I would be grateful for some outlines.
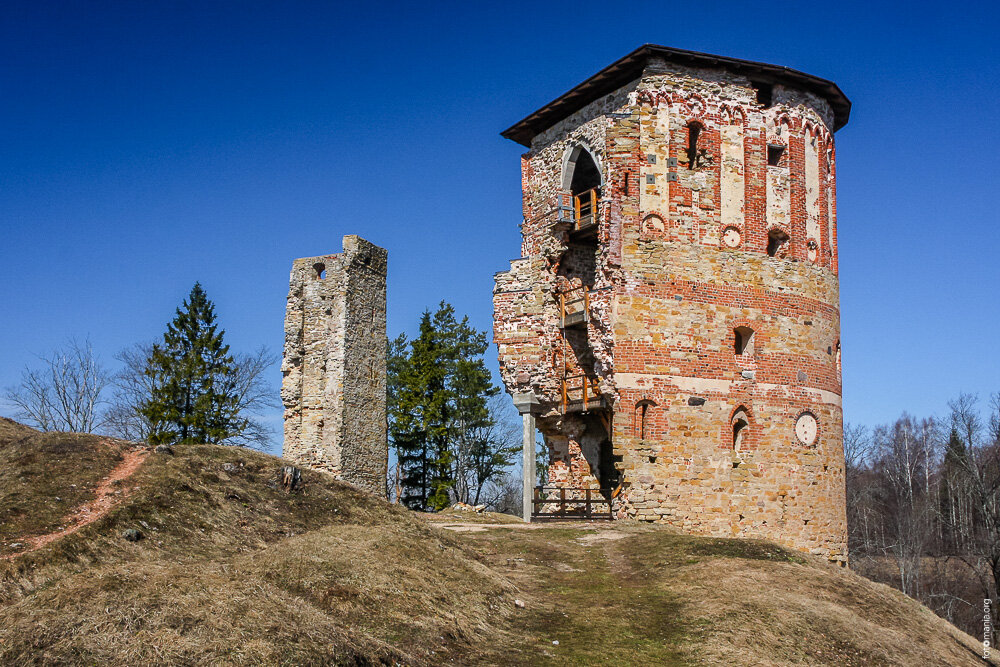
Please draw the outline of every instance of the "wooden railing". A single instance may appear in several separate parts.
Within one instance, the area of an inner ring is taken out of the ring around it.
[[[532,225],[541,224],[556,224],[572,232],[590,229],[600,221],[600,190],[596,187],[574,196],[569,192],[560,192],[555,195],[550,208],[539,213],[526,221]],[[548,223],[541,222],[548,219]]]
[[[573,231],[578,231],[591,226],[597,224],[599,220],[599,205],[598,188],[593,188],[572,197],[573,213]]]
[[[573,519],[588,520],[596,518],[609,520],[614,519],[612,501],[608,499],[615,496],[611,489],[605,489],[550,487],[539,486],[534,489],[532,508],[532,520],[561,519]],[[547,512],[543,510],[544,506],[555,506],[555,510]],[[550,497],[542,497],[547,492],[552,492]],[[595,506],[601,509],[595,513]]]
[[[584,373],[565,375],[562,379],[562,410],[564,414],[569,409],[580,407],[584,412],[590,407],[600,407],[602,399],[598,378]]]
[[[590,289],[587,285],[559,293],[561,328],[589,321],[590,297]]]

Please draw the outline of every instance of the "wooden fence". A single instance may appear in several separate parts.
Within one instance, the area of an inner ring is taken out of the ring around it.
[[[538,486],[534,490],[532,520],[586,520],[599,519],[610,520],[614,519],[612,506],[614,491],[610,489],[551,487]],[[554,511],[545,511],[546,506],[554,506]],[[548,492],[548,497],[542,496]]]

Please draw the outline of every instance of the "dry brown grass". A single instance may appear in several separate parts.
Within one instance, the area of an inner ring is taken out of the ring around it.
[[[374,663],[437,664],[444,656],[461,654],[476,642],[493,641],[513,606],[513,588],[504,578],[485,567],[473,552],[449,536],[437,533],[418,517],[316,473],[306,471],[304,492],[286,495],[274,482],[281,460],[251,451],[209,446],[175,447],[176,455],[152,455],[129,481],[136,491],[104,518],[35,552],[0,563],[0,664],[285,664]],[[120,537],[124,528],[139,528],[145,538],[133,544]]]
[[[695,538],[648,526],[624,523],[523,525],[504,517],[486,517],[467,532],[448,530],[449,524],[468,523],[468,516],[438,516],[439,524],[366,495],[322,474],[306,471],[304,492],[286,495],[275,482],[281,460],[244,449],[188,445],[169,455],[151,455],[125,484],[134,490],[103,518],[34,552],[0,563],[0,665],[47,664],[127,665],[148,664],[365,664],[808,665],[978,665],[979,643],[894,590],[766,542]],[[100,439],[87,436],[41,436],[0,421],[0,453],[10,465],[0,473],[0,493],[26,507],[41,506],[40,519],[16,512],[0,534],[53,529],[60,524],[61,505],[48,506],[48,495],[76,483],[92,490],[121,456]],[[121,538],[124,528],[137,528],[145,537],[134,544]],[[54,474],[43,477],[48,460]]]
[[[919,586],[914,596],[942,617],[972,635],[982,632],[982,599],[988,595],[983,584],[991,579],[985,563],[978,564],[955,556],[926,556],[919,561]],[[866,578],[900,590],[900,573],[896,560],[888,556],[876,557],[852,557],[851,569]]]
[[[898,591],[765,541],[714,539],[684,536],[653,527],[620,523],[613,525],[552,524],[540,530],[512,530],[504,526],[459,535],[489,556],[490,563],[516,581],[529,605],[513,620],[521,639],[469,661],[485,664],[708,665],[981,665],[981,644]]]
[[[123,441],[86,434],[62,433],[42,433],[7,419],[0,418],[0,556],[17,550],[9,546],[25,537],[43,534],[57,529],[68,512],[91,499],[96,486],[122,459],[123,454],[132,445]]]

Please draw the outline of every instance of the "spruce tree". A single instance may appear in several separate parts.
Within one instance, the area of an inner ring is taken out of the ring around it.
[[[465,316],[461,321],[456,319],[453,307],[443,302],[435,316],[436,329],[440,331],[444,345],[444,363],[446,367],[446,384],[451,409],[448,415],[449,455],[446,467],[442,466],[448,477],[436,486],[435,506],[444,506],[452,489],[458,486],[456,498],[466,502],[478,503],[479,493],[487,480],[500,473],[509,464],[511,456],[504,443],[498,441],[494,420],[489,409],[489,400],[500,392],[493,382],[482,356],[489,347],[486,334],[473,328]]]
[[[242,431],[247,425],[239,416],[234,360],[223,340],[224,331],[217,329],[214,306],[198,282],[168,325],[162,341],[153,346],[146,368],[152,387],[150,399],[141,410],[153,427],[149,440],[151,444],[192,443],[219,443]]]
[[[389,433],[396,451],[403,478],[400,501],[413,509],[427,509],[431,507],[429,501],[435,481],[440,482],[441,475],[438,469],[442,442],[446,443],[444,426],[447,397],[445,391],[445,368],[443,362],[440,337],[428,310],[422,315],[418,337],[410,342],[407,354],[405,337],[398,338],[390,348],[389,378]]]
[[[481,462],[484,474],[496,474],[500,467],[489,447],[495,447],[494,443],[484,443],[479,435],[493,424],[486,401],[500,391],[492,384],[490,373],[481,357],[487,348],[486,335],[470,326],[467,318],[457,320],[452,306],[442,302],[433,316],[428,310],[422,315],[418,336],[409,342],[402,336],[390,342],[388,370],[389,435],[395,449],[402,477],[400,501],[414,509],[443,509],[451,503],[457,481],[469,473],[463,466]]]

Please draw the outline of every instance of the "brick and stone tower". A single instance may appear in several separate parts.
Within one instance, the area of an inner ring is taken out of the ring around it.
[[[286,309],[282,399],[285,406],[283,456],[309,468],[326,471],[347,482],[378,495],[385,495],[388,454],[386,410],[386,251],[354,235],[343,237],[343,253],[294,260]]]
[[[502,376],[509,392],[535,417],[550,451],[549,485],[597,490],[615,500],[618,515],[671,524],[691,533],[720,536],[761,537],[845,563],[847,555],[841,397],[834,132],[847,122],[851,104],[834,83],[782,67],[646,44],[502,133],[529,148],[522,158],[523,212],[521,257],[495,279],[495,331]]]

